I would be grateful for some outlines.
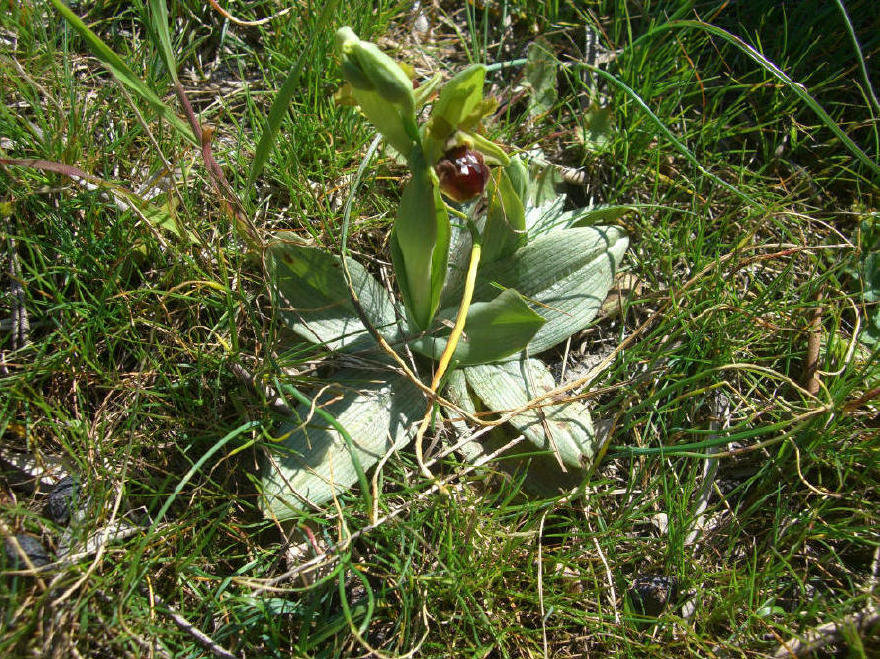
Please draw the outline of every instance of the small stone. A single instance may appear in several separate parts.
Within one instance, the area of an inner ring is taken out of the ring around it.
[[[49,517],[55,522],[62,525],[66,525],[70,520],[72,509],[76,507],[77,501],[79,494],[79,482],[74,476],[67,476],[59,481],[54,487],[48,496],[47,510]]]
[[[627,593],[633,612],[640,615],[654,617],[659,615],[678,594],[678,582],[676,578],[663,575],[645,575],[637,577],[633,585]]]
[[[4,542],[10,569],[18,570],[23,569],[28,569],[28,566],[15,545],[13,539],[17,540],[19,547],[23,550],[34,567],[39,567],[48,564],[50,561],[47,551],[39,540],[32,536],[23,534],[19,534],[12,537],[7,537]]]

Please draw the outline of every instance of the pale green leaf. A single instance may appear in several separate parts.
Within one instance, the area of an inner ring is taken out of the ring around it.
[[[544,161],[539,151],[529,162],[529,172],[528,195],[524,205],[528,208],[541,206],[548,202],[551,202],[559,197],[563,181],[558,168]]]
[[[508,258],[488,264],[479,271],[473,299],[478,302],[494,299],[499,287],[517,290],[547,322],[537,332],[528,345],[529,355],[535,355],[563,341],[574,333],[584,329],[595,316],[612,285],[613,278],[628,244],[628,238],[621,228],[613,226],[601,226],[566,229],[539,236]],[[447,293],[447,299],[455,299],[461,295],[461,284]]]
[[[550,111],[557,101],[557,63],[550,46],[544,39],[529,44],[525,69],[526,79],[531,89],[529,104],[529,115],[534,117]]]
[[[545,321],[542,317],[530,309],[527,303],[514,291],[508,288],[490,302],[478,302],[471,305],[468,311],[464,331],[453,355],[453,361],[461,365],[488,363],[498,361],[523,350]],[[451,322],[456,317],[457,309],[451,308],[438,313],[438,319],[447,320],[442,336],[423,336],[410,344],[413,349],[438,360],[446,346]]]
[[[323,506],[335,496],[345,492],[359,481],[355,460],[363,470],[369,469],[389,452],[404,447],[414,435],[414,427],[424,412],[425,402],[422,392],[407,380],[382,371],[347,370],[334,374],[332,386],[322,392],[315,404],[328,411],[350,436],[354,453],[354,457],[343,434],[318,415],[311,415],[308,407],[302,406],[297,410],[297,416],[284,423],[278,432],[279,444],[268,447],[262,478],[263,491],[262,508],[278,519],[291,518],[300,510]]]
[[[525,213],[522,202],[505,169],[494,169],[487,186],[487,193],[489,201],[485,224],[481,231],[483,252],[482,261],[484,265],[509,256],[526,241],[525,224]]]
[[[582,483],[601,454],[601,446],[588,409],[578,401],[559,402],[555,399],[537,400],[554,388],[554,381],[547,367],[536,359],[516,362],[468,367],[455,371],[448,379],[444,395],[453,403],[468,413],[491,411],[504,416],[514,410],[529,408],[513,416],[509,421],[474,439],[462,442],[473,432],[454,410],[445,410],[446,415],[458,438],[459,451],[471,463],[496,453],[492,467],[515,473],[524,470],[526,477],[523,484],[527,490],[551,497],[569,491]],[[519,436],[528,440],[504,449]]]
[[[274,241],[269,247],[269,276],[276,298],[276,308],[279,315],[293,331],[309,341],[326,345],[330,350],[356,350],[374,346],[373,340],[354,310],[345,280],[340,257],[318,248],[298,244],[291,239]],[[352,285],[367,318],[390,341],[397,341],[398,329],[393,304],[380,283],[352,258],[347,263],[352,279]]]
[[[423,330],[428,328],[439,304],[440,295],[446,273],[451,228],[447,211],[428,169],[415,148],[413,163],[413,177],[404,190],[400,203],[392,235],[392,255],[394,267],[409,319],[415,329]]]
[[[584,404],[578,401],[555,403],[551,400],[542,400],[534,408],[522,412],[512,417],[509,422],[539,449],[549,451],[568,469],[589,469],[596,454],[595,434],[589,411]],[[473,366],[463,369],[468,385],[475,396],[490,410],[501,413],[527,406],[535,399],[553,390],[556,386],[553,376],[543,363],[534,358],[520,361],[510,361],[499,364]]]
[[[576,129],[575,136],[586,147],[595,151],[600,150],[608,144],[611,138],[612,130],[612,111],[610,106],[601,107],[593,103],[582,116],[582,124]]]
[[[526,222],[531,236],[554,231],[560,229],[614,223],[629,213],[639,211],[639,206],[633,205],[600,205],[569,210],[564,210],[564,196],[560,196],[554,202],[549,202],[538,208],[530,209]]]
[[[529,176],[528,169],[520,155],[516,155],[510,158],[510,162],[506,168],[506,171],[516,194],[524,206],[528,199],[528,182]]]

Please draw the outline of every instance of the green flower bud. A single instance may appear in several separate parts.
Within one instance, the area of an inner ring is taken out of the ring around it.
[[[335,38],[337,49],[342,53],[347,43],[352,42],[358,42],[359,40],[352,28],[346,26],[339,28],[335,34]]]
[[[414,111],[415,103],[412,81],[397,63],[374,44],[359,40],[351,28],[343,27],[336,32],[337,45],[342,53],[344,75],[354,88],[375,91],[387,101],[398,105],[406,112]]]
[[[353,62],[351,57],[347,55],[343,55],[342,64],[342,70],[345,80],[351,84],[353,88],[369,91],[375,91],[375,85],[364,74],[359,67],[356,62]]]

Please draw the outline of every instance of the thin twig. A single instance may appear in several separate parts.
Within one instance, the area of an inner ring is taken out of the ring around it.
[[[786,657],[798,657],[814,653],[826,646],[841,639],[846,628],[853,628],[860,633],[880,623],[880,609],[875,604],[864,608],[856,613],[845,617],[839,621],[825,623],[807,633],[802,638],[794,637],[779,646],[773,656],[779,659]]]
[[[214,655],[223,659],[237,659],[236,655],[230,652],[221,646],[208,635],[183,616],[176,607],[164,600],[161,596],[154,592],[149,593],[171,618],[177,627],[190,636],[202,647],[210,652]],[[146,589],[142,587],[142,593],[147,597]]]
[[[239,19],[229,13],[218,5],[217,0],[209,0],[209,3],[215,11],[234,24],[245,27],[253,27],[263,25],[276,19],[284,16],[292,10],[292,7],[287,7],[272,15],[261,19],[251,21]]]
[[[12,300],[12,330],[11,345],[13,351],[28,345],[30,325],[25,302],[25,293],[22,283],[22,272],[17,252],[15,240],[10,229],[7,234],[7,247],[9,258],[10,293]]]
[[[806,354],[802,378],[803,385],[810,394],[815,396],[819,392],[820,386],[820,381],[817,373],[818,369],[821,338],[821,321],[823,310],[821,303],[823,293],[819,291],[816,298],[817,306],[813,309],[809,326],[809,331]]]
[[[242,365],[236,362],[229,363],[229,369],[244,386],[254,395],[263,398],[271,409],[280,415],[287,417],[291,417],[294,413],[291,409],[280,396],[278,396],[274,389],[268,386],[264,386],[257,382],[256,377]]]

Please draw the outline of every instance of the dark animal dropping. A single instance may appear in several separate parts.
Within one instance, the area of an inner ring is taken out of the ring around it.
[[[628,592],[628,596],[633,612],[645,616],[657,616],[677,597],[678,583],[676,578],[663,575],[646,575],[637,577],[633,585]]]

